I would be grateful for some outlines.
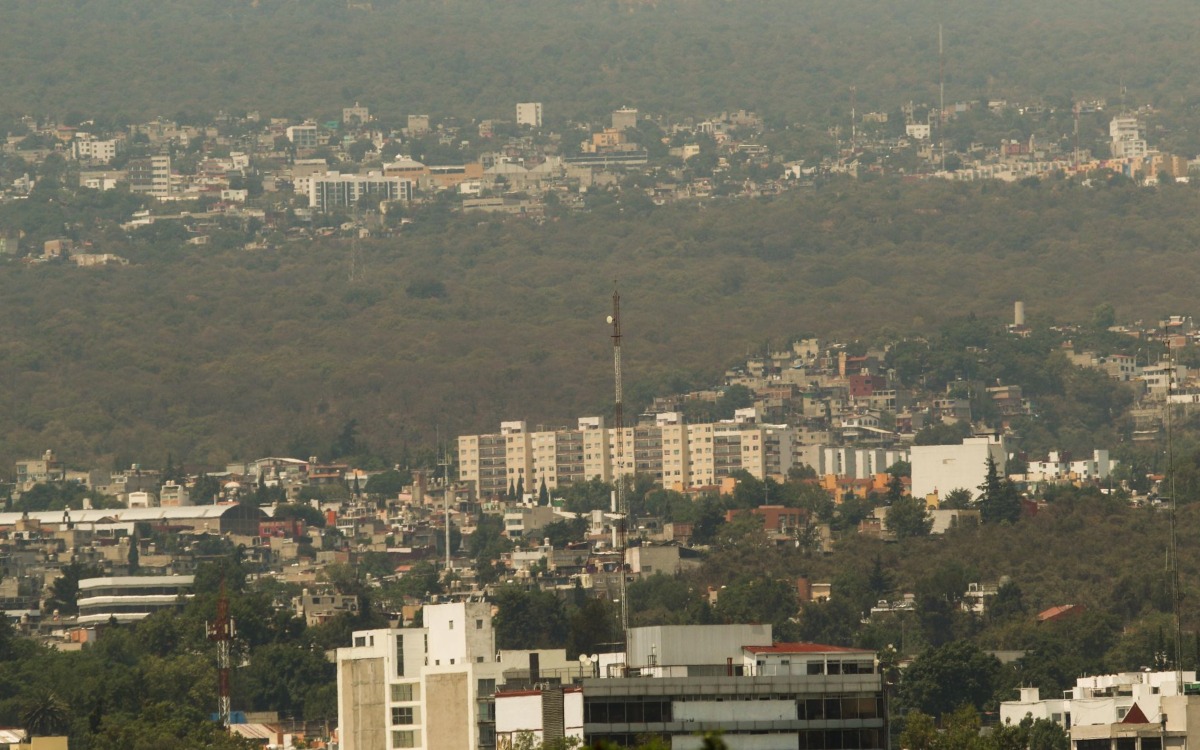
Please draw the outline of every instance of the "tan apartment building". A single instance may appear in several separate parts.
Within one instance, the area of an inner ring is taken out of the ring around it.
[[[605,426],[603,417],[582,417],[574,428],[530,431],[524,421],[502,422],[499,434],[459,436],[459,480],[474,483],[481,497],[495,497],[522,483],[525,494],[537,494],[543,482],[549,490],[596,478],[610,483],[616,476],[641,474],[652,477],[659,486],[680,491],[695,487],[717,485],[721,479],[743,469],[758,478],[784,476],[794,463],[799,440],[793,427],[760,423],[755,409],[740,410],[733,421],[688,425],[679,412],[665,412],[619,430]]]

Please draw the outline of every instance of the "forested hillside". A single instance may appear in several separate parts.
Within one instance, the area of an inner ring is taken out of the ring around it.
[[[172,236],[108,234],[102,249],[132,258],[131,266],[84,270],[59,264],[0,265],[0,387],[0,455],[5,466],[16,456],[56,448],[71,464],[100,459],[212,462],[264,454],[323,455],[351,420],[357,420],[358,440],[392,460],[432,440],[433,432],[494,429],[502,418],[552,424],[607,410],[611,398],[610,340],[605,320],[615,279],[623,296],[628,401],[639,407],[655,394],[712,384],[735,358],[799,334],[880,340],[933,328],[966,312],[1006,319],[1014,299],[1024,299],[1033,319],[1088,319],[1096,305],[1112,302],[1121,320],[1194,312],[1200,238],[1200,193],[1185,186],[1157,190],[1120,186],[1088,190],[1065,182],[1034,185],[846,183],[772,200],[664,208],[618,203],[540,226],[523,222],[424,216],[396,240],[330,241],[257,252],[195,248]],[[0,220],[37,234],[37,222],[88,222],[87,213],[45,193],[0,209]]]
[[[1192,52],[1193,4],[1179,0],[1152,3],[1016,0],[1008,3],[858,0],[833,3],[794,0],[619,2],[608,0],[513,0],[376,0],[367,4],[337,0],[111,0],[41,0],[36,3],[5,2],[0,27],[0,79],[5,82],[0,115],[43,114],[126,118],[253,109],[276,115],[333,114],[358,99],[387,118],[415,112],[471,118],[512,117],[516,101],[543,101],[550,122],[597,115],[624,104],[673,115],[696,115],[731,108],[753,108],[779,122],[829,120],[850,110],[850,87],[856,87],[858,112],[896,109],[902,102],[937,100],[937,24],[945,25],[947,100],[993,98],[1029,100],[1041,97],[1069,108],[1070,98],[1107,97],[1116,104],[1124,85],[1130,102],[1193,109],[1200,89],[1200,62]]]

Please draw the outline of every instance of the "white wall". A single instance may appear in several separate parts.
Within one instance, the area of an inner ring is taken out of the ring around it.
[[[1001,477],[1005,476],[1006,452],[1003,444],[987,437],[965,439],[961,445],[913,446],[910,452],[912,468],[912,495],[922,497],[936,491],[942,497],[952,490],[962,488],[976,495],[986,476],[986,459],[990,453]]]
[[[536,732],[540,740],[542,725],[542,697],[540,692],[531,694],[509,695],[497,695],[496,700],[496,734],[506,734],[525,731]]]

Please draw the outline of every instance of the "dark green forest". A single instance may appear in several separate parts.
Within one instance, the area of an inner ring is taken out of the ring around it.
[[[1193,5],[1182,0],[1138,4],[1134,14],[1123,0],[994,3],[929,0],[901,3],[861,0],[842,2],[668,0],[658,3],[603,0],[526,0],[498,3],[475,0],[376,0],[365,4],[330,0],[164,0],[48,0],[24,3],[3,3],[0,120],[24,114],[117,121],[163,115],[195,120],[219,111],[260,110],[267,116],[334,115],[358,99],[388,119],[414,113],[465,118],[512,118],[515,101],[544,101],[549,124],[592,117],[624,104],[675,116],[701,115],[727,109],[755,109],[775,123],[828,122],[847,117],[854,86],[859,112],[896,109],[903,101],[935,102],[938,79],[937,25],[944,24],[947,101],[987,98],[1027,101],[1037,98],[1069,110],[1071,99],[1105,97],[1116,104],[1125,88],[1129,104],[1148,104],[1193,113],[1200,98],[1200,62],[1192,52]]]
[[[628,403],[641,407],[654,395],[712,384],[735,359],[803,333],[884,343],[972,313],[1001,321],[1021,298],[1038,326],[1058,320],[1088,321],[1099,304],[1111,303],[1121,321],[1191,312],[1200,269],[1194,255],[1200,240],[1200,194],[1191,188],[1143,189],[1122,184],[1090,190],[1065,181],[1033,185],[846,183],[772,200],[658,208],[626,200],[541,225],[429,213],[395,239],[360,242],[354,264],[349,241],[330,240],[256,252],[193,248],[171,235],[149,237],[99,230],[103,250],[129,256],[130,267],[82,269],[56,264],[0,265],[0,318],[7,322],[0,343],[0,454],[5,461],[53,447],[69,462],[177,460],[214,463],[258,454],[324,455],[352,421],[355,446],[398,461],[435,433],[491,430],[504,418],[554,425],[607,410],[611,401],[610,332],[605,322],[615,279],[622,297]],[[38,235],[39,226],[99,222],[95,209],[48,194],[0,207],[0,221]],[[444,295],[414,294],[430,281],[441,283]]]

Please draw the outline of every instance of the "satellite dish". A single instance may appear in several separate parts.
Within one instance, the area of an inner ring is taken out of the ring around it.
[[[600,657],[596,654],[594,654],[590,656],[590,660],[593,662],[598,662]]]
[[[581,667],[586,667],[591,665],[592,661],[590,657],[586,654],[580,654],[578,658]]]
[[[609,315],[608,317],[607,315],[606,322],[611,325],[614,321],[613,316]]]

